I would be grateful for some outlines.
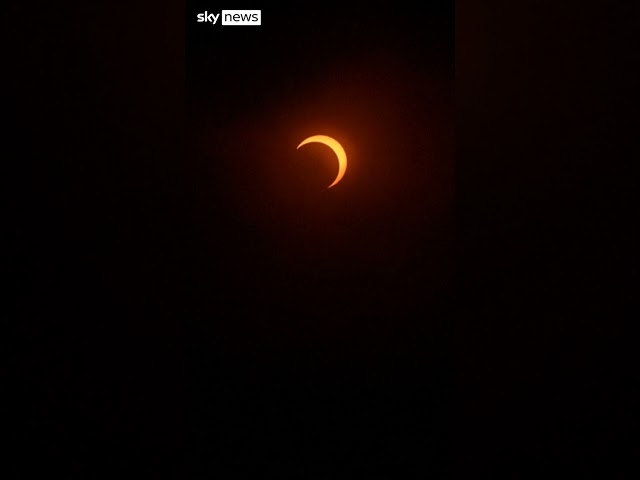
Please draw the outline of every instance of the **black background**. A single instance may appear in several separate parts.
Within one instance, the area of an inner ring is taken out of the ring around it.
[[[630,316],[631,290],[622,281],[637,265],[628,226],[633,218],[624,139],[631,138],[631,123],[624,122],[633,82],[625,47],[630,41],[621,20],[632,13],[618,6],[456,6],[455,187],[426,195],[421,187],[429,183],[418,169],[404,190],[405,163],[387,183],[384,197],[374,196],[380,183],[363,185],[360,198],[377,199],[386,219],[397,228],[420,212],[427,226],[410,222],[408,229],[394,228],[385,233],[389,245],[403,245],[402,254],[380,256],[376,267],[362,254],[364,271],[328,260],[319,279],[282,245],[287,238],[314,238],[321,254],[339,251],[343,221],[353,219],[361,204],[351,202],[338,223],[318,232],[309,219],[333,219],[333,203],[291,203],[273,196],[284,210],[276,226],[248,222],[254,215],[257,196],[242,204],[229,185],[240,185],[257,195],[260,186],[276,187],[278,179],[250,183],[241,168],[233,171],[234,183],[223,182],[210,159],[247,158],[249,140],[229,158],[201,146],[208,134],[220,141],[225,124],[264,140],[256,131],[239,128],[247,118],[259,125],[283,105],[307,120],[319,117],[329,126],[335,117],[312,102],[301,111],[296,107],[324,82],[322,75],[335,61],[324,54],[307,70],[297,59],[273,55],[276,67],[251,51],[252,63],[223,60],[231,68],[212,79],[212,95],[200,103],[190,96],[207,74],[191,76],[190,61],[199,53],[185,48],[184,5],[164,6],[152,2],[124,9],[98,5],[13,6],[16,19],[5,31],[11,63],[6,110],[14,121],[8,135],[8,191],[11,193],[7,251],[18,268],[10,270],[9,310],[21,335],[8,348],[11,377],[18,393],[11,416],[18,428],[11,430],[13,478],[62,471],[67,476],[350,478],[376,474],[384,478],[447,478],[469,472],[535,478],[554,470],[572,476],[613,475],[630,445],[620,441],[627,432],[625,367],[631,350],[620,343],[625,316]],[[388,60],[403,51],[392,78],[407,89],[420,79],[444,87],[435,111],[448,132],[450,6],[433,3],[430,29],[417,28],[423,20],[397,7],[369,5],[367,13],[351,8],[332,24],[330,8],[318,14],[322,25],[291,27],[315,53],[325,46],[352,45],[343,54],[360,58],[363,45],[385,46],[380,55],[365,58]],[[340,271],[342,300],[356,314],[327,315],[329,306],[339,304],[323,295],[336,289],[326,281]],[[374,103],[403,126],[430,121],[421,108],[393,117],[394,101]],[[317,164],[299,178],[295,201],[312,193],[313,179],[330,173]],[[292,303],[273,300],[282,282],[310,297]],[[297,53],[301,45],[289,45],[286,38],[259,39],[265,47]],[[281,83],[276,71],[288,68],[299,74],[301,91]],[[349,124],[384,127],[385,121],[361,117],[354,110]],[[450,159],[445,135],[433,145],[419,141]],[[385,272],[394,265],[395,279],[408,289],[399,296]],[[268,126],[278,140],[287,140],[282,119]],[[379,91],[385,77],[379,71],[371,76],[369,91]],[[371,239],[372,219],[358,223],[359,232]],[[382,141],[386,154],[397,139],[410,137],[405,132]],[[347,289],[365,277],[370,280],[355,296]],[[273,88],[279,95],[266,105],[255,106]],[[248,313],[262,312],[246,325],[238,321]],[[223,58],[248,43],[224,47]],[[439,246],[438,253],[420,246],[423,240]],[[252,90],[246,97],[219,93]],[[386,173],[380,166],[370,178],[381,179]],[[372,67],[369,59],[349,72]],[[455,213],[455,237],[448,216]],[[223,289],[211,293],[222,277]],[[437,276],[427,266],[440,265]]]

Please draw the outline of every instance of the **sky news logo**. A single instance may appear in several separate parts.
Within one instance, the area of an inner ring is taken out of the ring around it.
[[[261,10],[222,10],[222,13],[210,13],[206,11],[197,15],[197,23],[211,23],[214,25],[220,21],[222,25],[249,26],[257,26],[261,25]]]

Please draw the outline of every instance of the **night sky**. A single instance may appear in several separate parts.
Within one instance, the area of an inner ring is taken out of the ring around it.
[[[635,294],[621,279],[638,268],[629,230],[632,193],[627,167],[613,161],[628,157],[621,140],[635,137],[614,109],[627,108],[634,82],[628,74],[627,31],[617,21],[631,13],[610,7],[518,5],[468,6],[442,1],[423,2],[420,12],[396,4],[278,9],[190,1],[184,4],[82,5],[11,6],[7,60],[7,175],[11,202],[5,230],[10,243],[9,322],[20,333],[6,350],[18,396],[8,411],[19,426],[11,431],[11,479],[39,476],[169,478],[470,478],[476,476],[541,479],[556,471],[568,478],[611,478],[629,446],[625,442],[629,351],[619,340]],[[196,13],[224,8],[262,8],[261,27],[233,27],[196,23]],[[344,147],[350,160],[344,180],[327,190],[338,169],[334,155],[320,144],[295,150],[302,139],[319,133],[334,136]]]
[[[453,122],[454,14],[451,2],[427,2],[424,15],[353,8],[281,12],[263,10],[263,26],[241,30],[190,21],[207,6],[195,1],[187,16],[187,145],[195,172],[195,220],[199,229],[194,249],[197,313],[190,327],[190,374],[195,411],[190,424],[194,442],[193,471],[211,473],[222,470],[315,478],[407,471],[404,475],[445,472],[450,458],[450,404],[450,324],[447,320],[454,261],[454,147]],[[338,169],[334,155],[318,145],[296,150],[301,140],[316,133],[334,136],[346,148],[349,164],[343,181],[327,190]]]

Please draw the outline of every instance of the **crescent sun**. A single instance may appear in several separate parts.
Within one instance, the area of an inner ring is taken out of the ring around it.
[[[328,188],[331,188],[341,181],[346,171],[347,163],[347,157],[345,151],[338,141],[326,135],[314,135],[304,140],[298,145],[297,149],[309,143],[321,143],[331,148],[338,158],[339,168],[337,176],[333,182]]]

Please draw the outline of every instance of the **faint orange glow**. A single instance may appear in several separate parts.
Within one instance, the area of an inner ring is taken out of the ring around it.
[[[331,188],[341,181],[346,171],[347,163],[347,157],[345,151],[338,141],[326,135],[316,135],[307,138],[300,143],[297,148],[298,149],[302,146],[309,143],[321,143],[332,149],[338,158],[339,166],[339,170],[337,176],[333,182],[328,188]]]

